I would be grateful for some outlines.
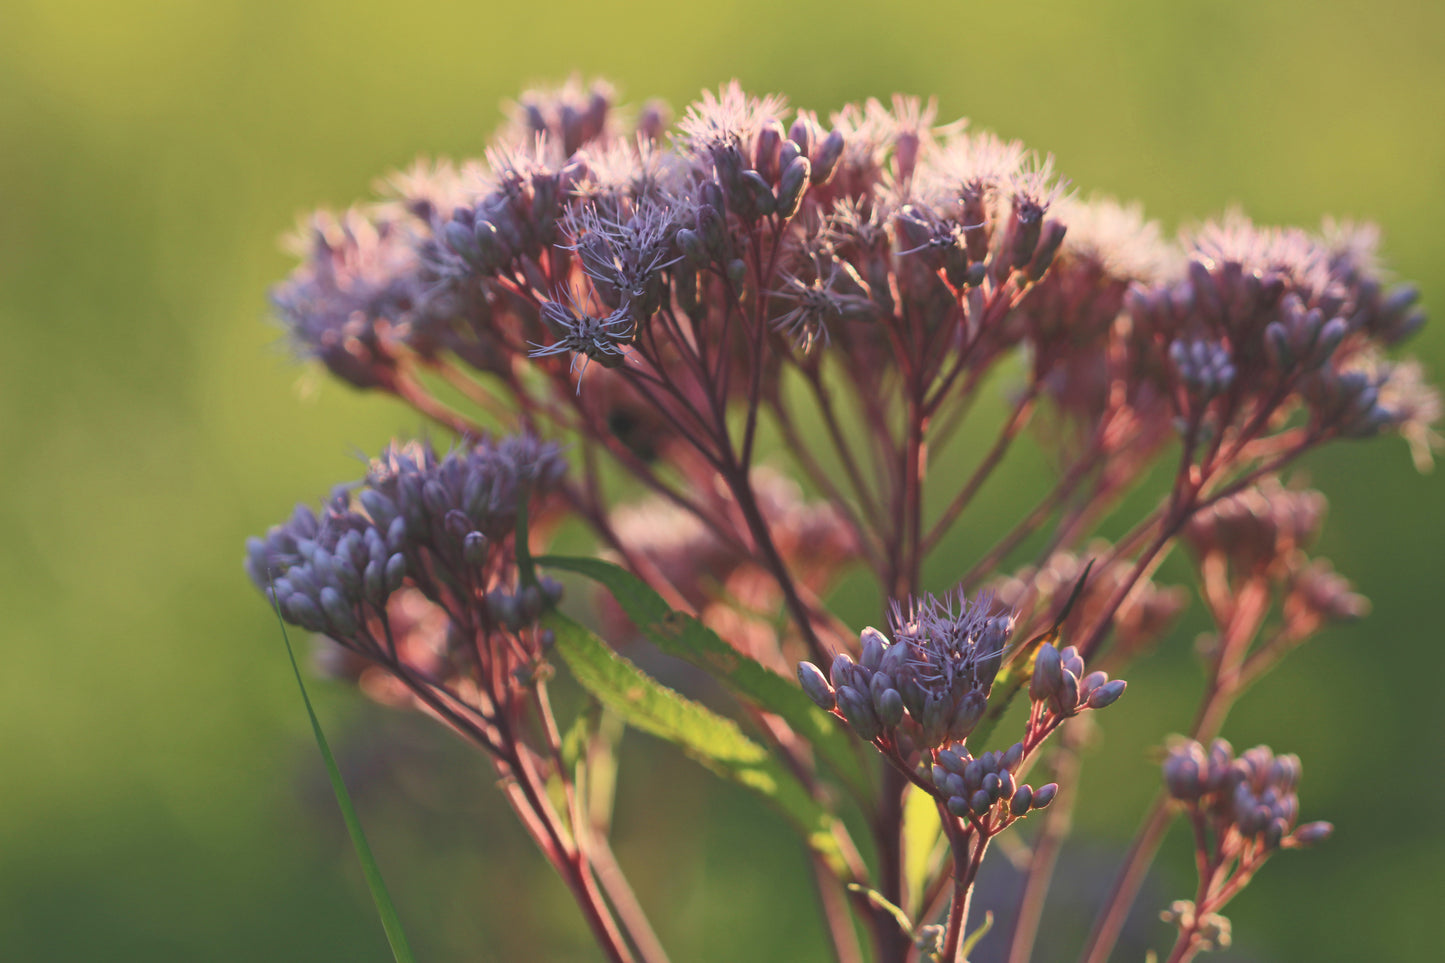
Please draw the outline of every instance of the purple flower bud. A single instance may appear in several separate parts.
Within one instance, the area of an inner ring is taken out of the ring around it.
[[[837,689],[837,699],[838,707],[858,736],[865,741],[872,741],[881,733],[881,726],[868,700],[854,688],[844,686]]]
[[[1050,701],[1050,705],[1054,712],[1061,716],[1071,716],[1076,712],[1079,704],[1079,682],[1077,676],[1071,671],[1063,668],[1060,685],[1056,689]]]
[[[1050,698],[1060,686],[1062,682],[1062,666],[1058,650],[1051,644],[1043,643],[1036,652],[1034,669],[1029,689],[1029,696],[1032,701],[1044,701]]]
[[[1203,771],[1207,764],[1201,747],[1197,743],[1189,742],[1173,749],[1165,762],[1163,768],[1164,779],[1170,795],[1179,800],[1191,801],[1199,798],[1205,790]]]
[[[890,645],[885,651],[878,667],[878,671],[883,673],[894,679],[906,678],[905,667],[908,660],[907,645]]]
[[[1002,781],[997,774],[993,772],[989,772],[984,775],[981,785],[982,790],[988,794],[994,800],[998,799],[1002,793]]]
[[[388,593],[393,592],[400,588],[406,574],[407,568],[406,559],[402,554],[398,553],[393,555],[388,559],[385,570],[385,583],[387,587]]]
[[[754,170],[742,171],[739,181],[739,187],[732,197],[733,202],[732,209],[743,221],[751,222],[772,214],[776,209],[776,199],[768,182]]]
[[[1016,780],[1013,774],[1007,770],[1003,770],[998,776],[1000,783],[1000,788],[999,795],[1002,797],[1012,797],[1016,789],[1017,785]]]
[[[776,204],[777,212],[780,217],[786,219],[792,218],[800,208],[811,171],[811,165],[807,157],[795,157],[782,172],[779,182]]]
[[[326,622],[322,612],[310,598],[297,592],[283,598],[280,606],[283,615],[288,621],[314,632],[324,631]]]
[[[890,729],[894,728],[900,724],[904,715],[904,708],[901,696],[897,690],[889,688],[883,691],[880,697],[875,700],[876,713],[879,720],[884,727]]]
[[[876,706],[883,693],[893,687],[893,682],[886,674],[879,672],[868,674],[865,669],[863,674],[868,675],[867,687],[867,694]]]
[[[984,763],[977,758],[968,762],[964,769],[963,776],[966,784],[971,791],[980,787],[986,770]]]
[[[871,669],[878,669],[884,654],[888,647],[887,640],[879,630],[870,626],[866,628],[860,634],[861,650],[860,663]]]
[[[399,510],[394,502],[384,494],[373,489],[362,489],[359,497],[359,501],[374,523],[379,527],[385,529],[399,514]]]
[[[799,663],[797,672],[800,685],[808,696],[821,708],[825,711],[832,711],[836,704],[836,697],[832,688],[819,668],[812,663],[807,661]]]
[[[981,816],[988,812],[995,800],[986,790],[980,789],[971,796],[970,801],[970,806],[974,813]]]
[[[1264,332],[1266,352],[1271,364],[1278,368],[1287,369],[1293,366],[1295,362],[1295,357],[1284,325],[1276,321],[1267,325]]]
[[[812,168],[810,179],[814,186],[825,184],[830,180],[842,155],[844,144],[843,134],[835,128],[825,138],[811,158]]]
[[[1317,368],[1327,362],[1348,333],[1348,325],[1344,318],[1336,317],[1325,323],[1320,331],[1313,350],[1309,359],[1309,368]]]
[[[1009,807],[1011,815],[1017,817],[1022,816],[1030,810],[1033,799],[1033,790],[1029,785],[1025,784],[1017,787],[1011,798]]]
[[[1004,753],[1002,763],[1005,769],[1011,772],[1015,771],[1021,763],[1024,753],[1024,747],[1022,743],[1015,743],[1008,748]]]
[[[950,796],[946,802],[946,806],[952,814],[962,819],[965,819],[972,815],[972,811],[969,800],[961,796]]]
[[[1034,255],[1027,268],[1027,274],[1030,280],[1037,281],[1041,279],[1051,265],[1066,235],[1066,226],[1055,219],[1045,222],[1042,236],[1038,243]]]
[[[939,764],[949,771],[961,775],[967,763],[966,759],[958,753],[950,749],[946,749],[938,752],[936,757]]]
[[[699,268],[705,265],[707,261],[707,256],[705,244],[699,232],[689,228],[682,228],[677,231],[675,238],[678,249],[682,253],[687,264],[694,268]]]
[[[781,123],[773,121],[764,124],[758,133],[755,143],[753,167],[765,181],[773,181],[777,179],[779,171],[778,163],[781,146],[784,139],[784,133]]]
[[[329,585],[322,588],[320,595],[321,608],[331,628],[341,637],[348,638],[355,635],[359,626],[351,607],[337,589]]]
[[[945,785],[945,781],[950,774],[947,769],[936,763],[929,769],[934,786],[941,788]]]
[[[854,664],[852,658],[846,653],[838,653],[834,658],[830,666],[829,677],[834,688],[838,688],[848,683],[851,677],[851,669]]]
[[[1290,841],[1295,845],[1303,847],[1314,845],[1327,839],[1333,834],[1334,827],[1331,823],[1324,821],[1314,821],[1297,828],[1290,837]]]
[[[363,573],[364,597],[374,605],[380,605],[384,603],[388,594],[385,575],[385,562],[369,561]]]
[[[1050,805],[1058,793],[1059,787],[1058,783],[1049,783],[1034,791],[1033,795],[1032,806],[1033,809],[1043,809]]]
[[[802,118],[798,118],[789,129],[789,139],[801,156],[808,156],[812,153],[813,139],[813,128],[811,124]]]
[[[1283,792],[1293,792],[1298,785],[1302,770],[1298,756],[1291,754],[1276,757],[1272,765],[1269,780]]]
[[[961,741],[969,735],[985,713],[988,698],[980,691],[975,689],[966,692],[960,701],[958,707],[948,725],[948,736],[955,741]]]
[[[1125,680],[1113,680],[1103,684],[1089,694],[1087,704],[1090,709],[1101,709],[1114,703],[1125,692],[1126,684]]]

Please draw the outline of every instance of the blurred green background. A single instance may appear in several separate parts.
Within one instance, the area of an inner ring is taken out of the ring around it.
[[[1445,123],[1445,6],[1431,0],[863,4],[827,2],[581,3],[8,0],[0,9],[0,448],[0,776],[0,958],[7,960],[386,960],[387,951],[320,769],[271,615],[241,573],[242,540],[359,471],[357,455],[420,426],[407,409],[330,384],[287,359],[267,318],[265,288],[290,269],[275,240],[308,207],[346,204],[417,155],[476,156],[500,118],[498,104],[530,83],[604,74],[634,103],[656,94],[678,106],[730,77],[820,110],[896,91],[938,95],[942,120],[961,115],[1054,154],[1077,186],[1140,199],[1170,227],[1240,203],[1260,221],[1316,224],[1325,213],[1378,221],[1393,268],[1423,285],[1427,306],[1445,306]],[[1231,911],[1242,959],[1437,959],[1445,845],[1440,635],[1445,509],[1439,475],[1417,476],[1400,442],[1332,447],[1306,466],[1333,506],[1322,548],[1376,605],[1367,621],[1327,633],[1246,698],[1226,729],[1238,747],[1265,740],[1305,758],[1304,818],[1332,818],[1339,832],[1324,850],[1280,857]],[[433,724],[369,706],[351,692],[317,682],[316,696],[422,960],[592,960],[585,933],[561,887],[498,805],[484,765]],[[765,809],[640,737],[628,741],[617,834],[620,853],[676,960],[815,960],[820,937],[802,856]],[[1198,679],[1188,651],[1194,624],[1135,672],[1087,774],[1077,827],[1101,846],[1122,845],[1156,781],[1146,747],[1188,723]],[[979,514],[1014,516],[1044,485],[1025,452]],[[1193,886],[1185,844],[1172,838],[1160,871],[1171,899]],[[929,574],[939,587],[989,533],[966,531]],[[1437,322],[1412,345],[1437,375],[1445,370],[1445,335]]]

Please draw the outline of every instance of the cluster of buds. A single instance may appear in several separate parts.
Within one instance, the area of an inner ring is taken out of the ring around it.
[[[856,663],[846,652],[835,656],[828,676],[810,662],[799,663],[798,676],[803,688],[821,708],[838,713],[862,740],[882,740],[901,753],[935,750],[964,742],[983,717],[1014,627],[1014,615],[993,613],[993,597],[984,594],[971,601],[960,592],[940,598],[928,594],[904,607],[895,603],[891,624],[893,641],[872,626],[861,632],[861,655]],[[1084,710],[1108,707],[1121,696],[1127,684],[1100,671],[1085,674],[1083,660],[1072,645],[1061,651],[1047,642],[1038,645],[1029,690],[1030,699],[1053,714],[1048,729]]]
[[[635,574],[758,660],[779,666],[794,640],[816,661],[797,666],[802,688],[955,816],[957,834],[1002,825],[1050,802],[1058,787],[1019,785],[1017,771],[1064,720],[1116,702],[1126,683],[1085,668],[1110,630],[1125,657],[1164,632],[1184,605],[1180,592],[1151,585],[1152,565],[1182,523],[1216,617],[1248,578],[1261,621],[1277,597],[1291,637],[1364,608],[1345,582],[1300,552],[1319,522],[1319,497],[1271,484],[1221,498],[1234,479],[1263,477],[1321,442],[1397,431],[1426,462],[1442,404],[1417,365],[1383,357],[1424,323],[1415,288],[1386,284],[1368,229],[1276,230],[1233,215],[1169,243],[1135,206],[1066,197],[1051,158],[962,123],[936,127],[934,106],[906,97],[847,106],[826,119],[731,84],[691,105],[670,134],[668,112],[649,104],[629,123],[614,108],[609,86],[576,84],[524,96],[482,162],[415,169],[377,204],[308,222],[300,266],[272,295],[294,347],[355,387],[392,393],[465,439],[482,434],[469,406],[578,443],[585,479],[565,487],[557,446],[529,437],[470,445],[442,458],[423,445],[389,449],[361,483],[251,543],[249,571],[287,620],[327,636],[419,699],[445,690],[445,708],[465,705],[489,748],[506,743],[504,716],[547,642],[536,622],[561,592],[555,582],[519,579],[515,534],[521,505],[532,521],[564,501]],[[1057,515],[1049,556],[990,597],[903,595],[1040,403],[1057,415],[1061,482],[965,580],[972,585]],[[1256,853],[1309,841],[1324,830],[1294,827],[1293,757],[1224,759],[1197,747],[1171,756],[1169,783],[1224,846],[1243,880]],[[1000,437],[936,523],[923,524],[929,464],[1001,359],[1022,353],[1026,383]],[[1077,581],[1087,530],[1140,479],[1179,429],[1185,455],[1157,546],[1111,549],[1090,586]],[[839,634],[821,602],[843,566],[860,560],[895,597],[887,632],[864,629],[857,653],[826,659]],[[1026,686],[1031,704],[1025,738],[1009,751],[971,756],[965,742]],[[788,456],[824,502],[808,505],[794,482],[760,468],[759,424],[781,433]],[[613,467],[647,487],[651,501],[633,512],[608,496]],[[1047,611],[1070,581],[1078,588],[1050,631],[1024,646]],[[1201,940],[1214,908],[1200,905],[1187,926]],[[558,850],[564,876],[582,865]]]
[[[1074,646],[1067,646],[1061,650],[1046,641],[1040,645],[1035,655],[1034,670],[1029,685],[1029,697],[1034,703],[1044,705],[1058,719],[1068,718],[1087,710],[1102,709],[1116,702],[1126,688],[1125,680],[1111,680],[1104,671],[1085,672],[1084,661]]]
[[[1392,402],[1387,387],[1411,376],[1380,360],[1380,351],[1409,337],[1425,322],[1414,286],[1387,287],[1375,262],[1376,233],[1369,229],[1328,227],[1320,236],[1296,229],[1263,228],[1235,213],[1221,222],[1207,225],[1186,240],[1189,260],[1182,276],[1133,290],[1129,310],[1135,323],[1168,352],[1180,385],[1194,402],[1182,414],[1187,418],[1201,418],[1214,397],[1227,398],[1216,410],[1237,430],[1255,425],[1275,411],[1302,402],[1311,412],[1314,432],[1363,438],[1387,430],[1417,434],[1418,412],[1433,406],[1418,389]]]
[[[933,784],[951,813],[962,819],[986,819],[994,814],[1007,821],[1050,806],[1059,791],[1058,783],[1048,783],[1035,789],[1028,784],[1018,782],[1015,776],[1027,753],[1023,743],[1016,743],[1003,751],[989,751],[975,758],[963,747],[938,751],[930,773]]]
[[[869,742],[884,736],[896,744],[900,733],[914,750],[934,749],[965,740],[982,717],[1014,626],[1012,616],[991,614],[991,596],[970,600],[960,592],[940,598],[927,594],[905,607],[895,602],[891,619],[893,641],[874,627],[865,628],[860,637],[861,653],[857,662],[844,652],[834,658],[828,678],[812,663],[800,663],[798,676],[808,694],[824,709],[836,709],[859,737]]]
[[[1309,544],[1320,530],[1327,502],[1319,491],[1286,489],[1273,477],[1211,505],[1195,514],[1185,528],[1184,537],[1198,558],[1217,556],[1228,561],[1232,569],[1245,576],[1275,572],[1288,565],[1296,552]]]
[[[1176,900],[1165,910],[1160,913],[1160,918],[1163,922],[1176,926],[1182,932],[1192,934],[1197,948],[1201,950],[1228,949],[1232,942],[1232,927],[1228,918],[1218,913],[1199,913],[1194,902],[1190,900]]]
[[[374,463],[359,487],[338,489],[318,513],[301,505],[288,522],[249,542],[247,568],[255,584],[273,598],[283,618],[310,631],[322,633],[352,653],[397,672],[420,671],[429,678],[456,675],[500,653],[507,674],[522,667],[516,652],[539,656],[543,633],[526,631],[560,597],[561,585],[550,579],[518,586],[513,541],[520,505],[535,498],[539,506],[560,484],[566,467],[556,446],[525,436],[480,441],[442,456],[420,443],[389,447]],[[417,595],[448,615],[442,627],[417,617],[414,602]],[[424,623],[442,636],[425,646],[408,637]],[[498,633],[529,640],[522,646],[488,645],[486,641]],[[405,655],[421,656],[427,650],[449,650],[416,666],[406,663]]]
[[[1196,741],[1183,740],[1172,747],[1162,769],[1169,796],[1183,805],[1194,830],[1196,861],[1200,875],[1197,901],[1177,901],[1161,918],[1178,926],[1179,936],[1171,959],[1188,960],[1197,950],[1228,946],[1230,934],[1229,923],[1219,912],[1248,882],[1270,856],[1279,849],[1309,846],[1327,839],[1334,829],[1329,822],[1313,822],[1297,826],[1298,803],[1296,792],[1302,768],[1295,755],[1275,755],[1268,747],[1258,746],[1235,757],[1229,743],[1217,738],[1207,750]]]
[[[1326,839],[1333,829],[1328,822],[1313,822],[1297,827],[1298,803],[1296,792],[1301,771],[1299,760],[1295,755],[1275,756],[1268,747],[1258,746],[1235,757],[1229,743],[1217,738],[1207,751],[1197,741],[1184,741],[1172,748],[1164,764],[1164,780],[1170,795],[1201,817],[1214,832],[1215,845],[1220,853],[1248,848],[1260,852],[1311,845]]]
[[[1249,582],[1282,590],[1281,618],[1287,641],[1296,643],[1329,622],[1355,619],[1367,612],[1368,601],[1352,591],[1350,583],[1323,559],[1310,559],[1304,550],[1319,532],[1327,505],[1324,496],[1318,491],[1287,489],[1273,477],[1219,501],[1196,513],[1182,531],[1184,539],[1199,563],[1203,595],[1217,623],[1224,624]]]

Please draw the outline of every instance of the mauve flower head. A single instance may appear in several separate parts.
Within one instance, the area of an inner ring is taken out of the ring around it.
[[[1237,576],[1248,577],[1272,573],[1279,577],[1292,569],[1296,553],[1313,541],[1322,525],[1327,504],[1322,493],[1312,490],[1288,489],[1272,477],[1197,512],[1183,530],[1185,541],[1198,557],[1218,556],[1228,561]]]
[[[616,91],[606,81],[596,80],[584,87],[579,76],[575,75],[560,87],[527,91],[521,95],[511,112],[511,126],[501,134],[503,140],[531,140],[541,135],[558,144],[563,154],[570,156],[588,143],[608,137]]]
[[[1422,399],[1406,414],[1377,404],[1386,376],[1374,359],[1381,347],[1397,343],[1423,325],[1425,315],[1414,306],[1419,293],[1411,286],[1389,286],[1375,258],[1376,233],[1370,228],[1328,225],[1322,235],[1298,229],[1259,227],[1237,212],[1185,235],[1186,276],[1133,289],[1129,310],[1134,323],[1158,343],[1168,346],[1174,368],[1185,387],[1204,401],[1216,394],[1228,395],[1233,416],[1248,418],[1304,400],[1319,426],[1345,437],[1364,437],[1389,429],[1411,436],[1418,461],[1427,445],[1429,419]]]
[[[376,647],[375,623],[385,619],[387,601],[407,577],[435,602],[443,591],[476,592],[495,585],[512,559],[506,547],[515,528],[521,498],[547,495],[559,485],[566,466],[557,447],[526,435],[484,440],[440,456],[425,442],[390,446],[374,461],[360,487],[338,489],[318,513],[299,506],[291,520],[248,542],[247,570],[260,589],[273,594],[285,619],[313,631],[323,632],[355,649],[366,650]]]
[[[418,259],[406,224],[353,209],[339,216],[323,211],[313,215],[307,227],[295,235],[292,244],[307,257],[288,279],[271,290],[271,303],[297,352],[318,359],[339,378],[361,388],[390,387],[395,377],[394,343],[404,339],[426,291],[417,274]]]
[[[1306,845],[1328,835],[1314,823],[1301,828],[1310,830],[1298,839],[1294,834],[1298,813],[1297,790],[1301,773],[1300,759],[1293,755],[1275,755],[1267,746],[1258,746],[1234,756],[1228,742],[1216,739],[1208,752],[1194,740],[1180,740],[1172,746],[1163,767],[1166,786],[1171,796],[1206,815],[1216,834],[1216,846],[1231,832],[1268,850]]]
[[[1327,559],[1314,559],[1294,572],[1289,581],[1283,604],[1283,615],[1285,623],[1298,638],[1307,635],[1324,623],[1340,621],[1352,621],[1361,618],[1370,611],[1370,603],[1367,598],[1353,591],[1350,581],[1335,571]]]
[[[894,640],[871,626],[860,635],[861,653],[857,662],[844,653],[835,658],[829,671],[837,708],[859,737],[869,741],[901,729],[916,749],[936,748],[965,740],[983,714],[1013,628],[1012,616],[991,614],[992,599],[985,595],[971,601],[960,589],[941,598],[927,593],[904,604],[894,601],[890,622]]]

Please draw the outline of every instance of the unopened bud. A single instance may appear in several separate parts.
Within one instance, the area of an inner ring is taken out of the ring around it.
[[[487,541],[486,536],[478,531],[471,531],[464,537],[462,545],[462,552],[464,560],[469,564],[475,566],[480,565],[486,557]]]
[[[871,669],[878,669],[887,647],[886,637],[878,630],[870,626],[866,628],[860,633],[861,651],[860,660],[861,664]]]
[[[816,186],[827,183],[831,178],[844,149],[844,136],[839,130],[833,129],[818,147],[816,152],[812,157],[811,183]]]
[[[1062,667],[1058,651],[1052,644],[1044,643],[1040,647],[1035,657],[1034,670],[1029,689],[1029,696],[1032,701],[1045,701],[1058,689],[1062,681]]]
[[[1311,846],[1324,841],[1332,835],[1334,828],[1332,824],[1326,821],[1316,821],[1298,827],[1290,837],[1292,844],[1300,846]]]
[[[780,177],[776,201],[777,214],[782,218],[787,219],[795,215],[800,207],[811,172],[811,165],[807,157],[797,157],[784,169]]]
[[[807,695],[821,708],[826,711],[832,711],[836,704],[836,697],[832,688],[819,668],[812,663],[807,661],[799,663],[797,673],[800,684]]]
[[[1087,704],[1090,709],[1101,709],[1114,703],[1123,694],[1127,683],[1123,680],[1111,680],[1096,688],[1088,694]]]

